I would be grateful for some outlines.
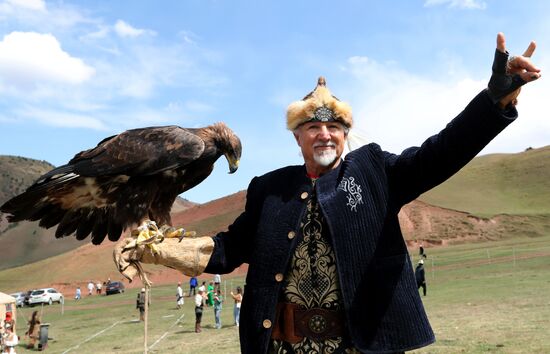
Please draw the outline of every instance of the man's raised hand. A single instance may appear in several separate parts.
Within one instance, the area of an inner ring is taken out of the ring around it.
[[[489,82],[488,89],[489,95],[495,104],[498,103],[501,107],[505,107],[509,104],[517,105],[517,98],[519,94],[521,86],[537,79],[541,76],[540,71],[531,61],[530,58],[536,48],[536,43],[532,41],[522,56],[516,56],[509,59],[509,55],[506,49],[506,45],[505,38],[503,33],[498,33],[497,38],[497,45],[492,69],[493,73]]]

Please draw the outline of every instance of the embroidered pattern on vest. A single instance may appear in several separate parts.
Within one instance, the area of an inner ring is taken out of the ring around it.
[[[363,204],[363,199],[361,194],[362,190],[361,186],[355,183],[354,177],[350,177],[348,178],[344,177],[339,184],[338,189],[348,193],[347,197],[348,201],[346,205],[350,206],[351,210],[356,212],[357,205]]]
[[[328,310],[342,310],[341,289],[338,277],[335,254],[331,244],[329,230],[320,208],[314,188],[312,195],[308,202],[306,212],[301,222],[299,239],[288,270],[285,276],[287,284],[283,289],[282,298],[284,302],[300,305],[302,309],[321,308]],[[317,340],[305,337],[299,342],[294,344],[272,339],[269,354],[297,354],[301,353],[314,354],[359,354],[347,336]]]

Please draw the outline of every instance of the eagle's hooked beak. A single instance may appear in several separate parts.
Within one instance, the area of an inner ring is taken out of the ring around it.
[[[229,166],[229,174],[231,174],[237,171],[239,165],[239,161],[238,159],[234,159],[230,156],[226,154],[225,156],[228,162]]]

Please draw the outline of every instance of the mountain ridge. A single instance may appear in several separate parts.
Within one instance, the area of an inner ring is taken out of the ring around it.
[[[545,182],[543,176],[550,176],[550,146],[514,154],[492,154],[478,157],[451,179],[403,207],[399,215],[400,224],[409,249],[414,250],[422,242],[426,248],[454,243],[494,240],[506,237],[536,237],[550,232],[550,207],[539,196],[546,196],[550,191],[550,184]],[[112,243],[105,242],[99,246],[80,243],[78,248],[53,257],[0,272],[0,281],[3,274],[13,280],[12,272],[27,274],[44,267],[52,268],[51,262],[64,264],[64,268],[56,269],[51,279],[35,279],[44,285],[53,284],[72,286],[88,279],[120,278],[111,260]],[[203,204],[191,204],[182,210],[174,208],[172,218],[175,225],[197,231],[198,235],[212,235],[225,230],[244,209],[247,191],[241,191]],[[181,281],[182,276],[175,271],[157,266],[146,266],[151,272],[151,278],[158,283]],[[516,214],[507,213],[509,207],[500,203],[512,203],[519,195],[522,200],[514,206]],[[486,202],[485,198],[499,193],[504,195],[498,203]],[[95,262],[91,271],[88,262]],[[434,200],[444,206],[431,204]],[[525,203],[529,198],[536,202]],[[236,271],[244,272],[246,266]],[[502,175],[509,176],[503,181]],[[38,235],[41,239],[47,235]],[[4,236],[0,234],[0,242]]]

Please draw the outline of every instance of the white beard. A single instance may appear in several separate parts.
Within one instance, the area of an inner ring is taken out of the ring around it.
[[[322,151],[320,154],[314,153],[313,157],[315,161],[316,162],[320,165],[326,167],[330,165],[337,159],[337,155],[335,150],[331,149],[332,150]]]

